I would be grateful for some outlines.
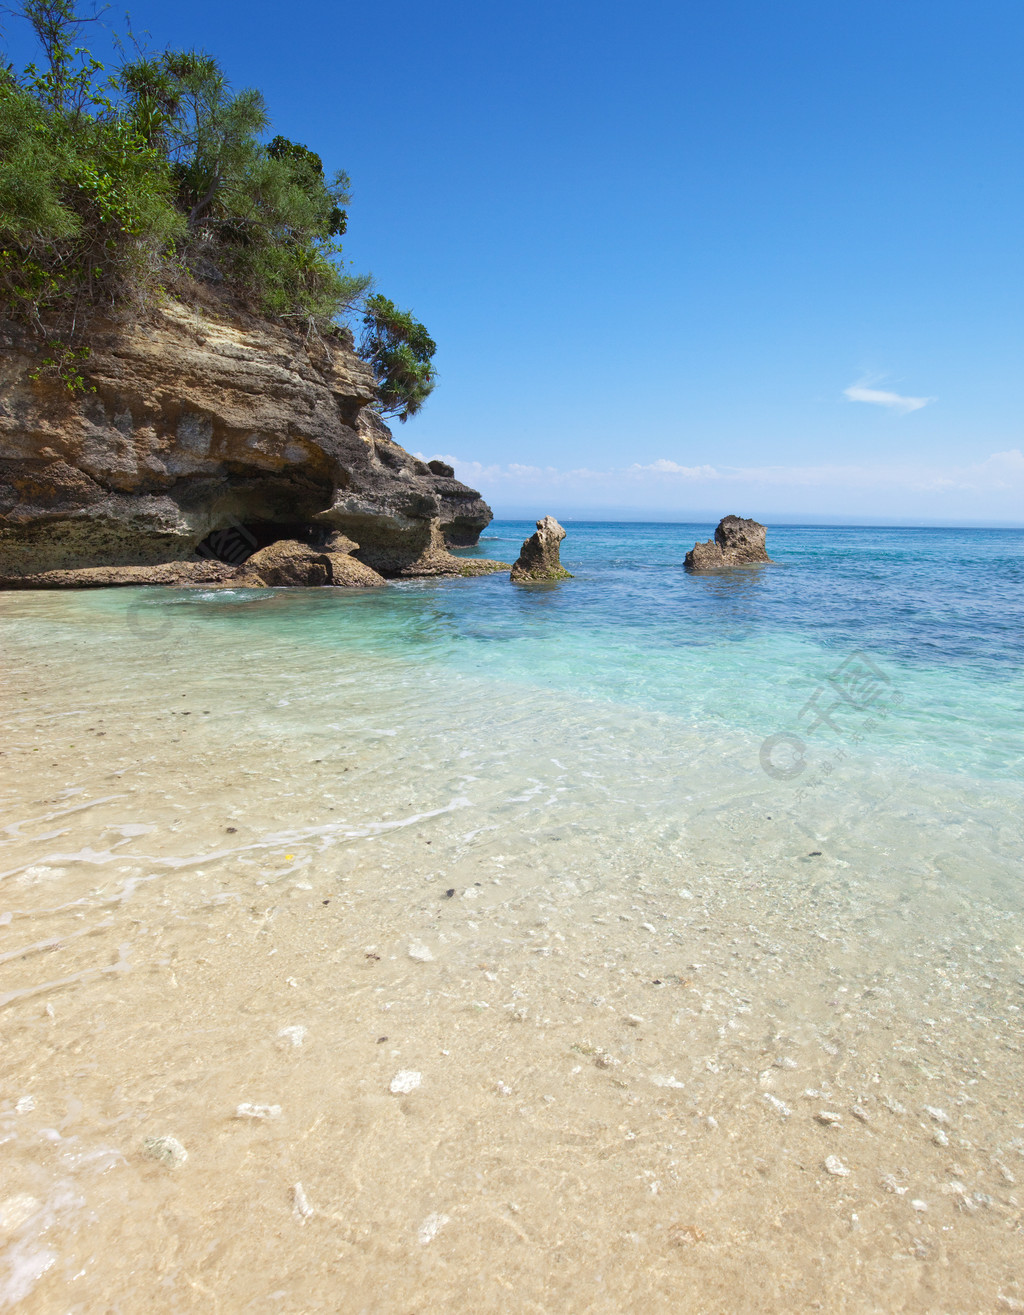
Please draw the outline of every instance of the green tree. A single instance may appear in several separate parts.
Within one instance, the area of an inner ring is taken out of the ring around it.
[[[252,87],[233,94],[216,59],[199,51],[168,51],[157,57],[144,57],[121,67],[119,83],[127,99],[126,112],[149,142],[169,159],[178,189],[178,205],[187,218],[190,231],[195,232],[216,219],[228,216],[242,197],[261,150],[258,138],[270,124],[262,94]]]
[[[98,80],[99,65],[74,45],[80,23],[67,0],[28,0],[24,13],[40,40],[48,65],[42,70],[30,64],[20,80],[9,68],[0,73],[0,293],[5,310],[45,334],[83,327],[93,306],[145,300],[159,276],[162,254],[184,227],[173,204],[173,187],[167,162],[124,120]]]
[[[74,11],[73,0],[24,0],[21,15],[31,24],[44,54],[43,67],[29,66],[20,76],[0,62],[0,312],[30,324],[49,343],[43,366],[74,388],[84,387],[82,348],[76,345],[96,309],[143,311],[157,302],[164,285],[194,267],[202,277],[222,279],[259,311],[325,334],[361,305],[365,330],[360,348],[380,383],[380,410],[404,420],[418,411],[436,383],[432,360],[436,348],[422,324],[381,295],[367,296],[372,280],[345,267],[340,239],[346,232],[350,182],[344,173],[326,176],[321,158],[308,147],[279,135],[264,143],[270,120],[262,95],[252,87],[233,92],[216,58],[197,50],[138,51],[109,75],[78,42],[85,19]]]
[[[382,295],[374,294],[364,302],[363,333],[358,353],[372,366],[377,382],[382,414],[396,417],[403,422],[418,412],[436,384],[436,373],[431,360],[436,352],[436,344],[423,325]]]
[[[309,197],[331,204],[325,220],[327,236],[342,237],[347,230],[347,212],[339,206],[348,203],[350,182],[347,174],[340,170],[327,186],[321,157],[303,145],[292,142],[278,134],[268,145],[267,150],[271,158],[287,161],[294,181]]]
[[[346,273],[336,263],[342,249],[337,239],[345,230],[349,180],[342,172],[327,181],[319,155],[278,135],[267,147],[259,139],[270,123],[261,94],[252,88],[233,93],[216,61],[201,52],[168,52],[126,64],[119,75],[130,115],[140,131],[168,157],[178,188],[178,206],[187,219],[192,248],[219,257],[230,277],[249,292],[261,310],[276,317],[304,319],[322,331],[366,292],[371,279]]]

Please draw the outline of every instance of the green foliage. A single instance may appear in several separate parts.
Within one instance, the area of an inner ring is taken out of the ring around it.
[[[70,173],[71,162],[63,142],[54,134],[48,132],[45,112],[37,100],[19,87],[8,77],[0,75],[0,233],[5,242],[30,242],[39,235],[57,241],[74,236],[79,231],[79,221],[62,196],[62,185]]]
[[[377,294],[366,298],[360,355],[371,364],[377,380],[381,409],[384,415],[396,416],[403,422],[418,412],[436,384],[436,373],[431,362],[437,347],[423,325],[382,295]]]
[[[144,57],[121,68],[119,82],[126,99],[126,111],[153,146],[169,159],[177,183],[178,203],[193,233],[216,217],[230,216],[246,192],[248,176],[263,151],[257,138],[270,124],[262,94],[251,88],[233,94],[218,63],[203,52],[167,52],[156,58]]]
[[[36,382],[47,375],[58,378],[71,393],[96,392],[95,387],[89,386],[80,370],[83,363],[88,359],[91,350],[87,347],[75,348],[63,341],[55,339],[46,343],[48,353],[34,370],[29,373],[29,377]]]
[[[207,251],[212,244],[226,272],[266,314],[308,321],[320,329],[349,309],[366,290],[371,280],[341,273],[335,262],[342,249],[336,240],[345,230],[349,179],[342,173],[327,181],[319,155],[278,135],[266,146],[259,139],[269,122],[262,96],[252,88],[233,94],[215,60],[198,52],[167,52],[156,58],[144,58],[123,66],[119,80],[132,120],[151,143],[165,154],[176,182],[178,209],[186,216],[191,243]]]
[[[344,172],[337,172],[329,189],[325,185],[325,177],[321,157],[304,146],[278,135],[268,144],[267,151],[271,158],[288,161],[293,180],[306,194],[315,199],[322,197],[331,204],[330,212],[326,216],[326,232],[328,237],[342,237],[347,229],[347,212],[339,206],[348,202],[349,178]]]
[[[74,12],[74,0],[24,0],[21,16],[31,24],[44,55],[42,67],[28,66],[20,76],[0,64],[0,313],[27,323],[49,340],[40,374],[56,374],[72,392],[85,388],[75,339],[99,309],[144,311],[183,268],[221,279],[264,314],[297,322],[320,334],[363,302],[363,352],[381,384],[381,410],[405,420],[419,410],[435,381],[431,360],[436,349],[423,326],[382,296],[366,297],[372,280],[346,270],[339,240],[346,232],[350,182],[344,172],[328,177],[318,154],[279,135],[264,143],[270,119],[261,93],[251,88],[233,91],[215,58],[198,50],[138,51],[109,75],[78,42],[85,20]]]
[[[35,28],[49,63],[45,72],[30,66],[20,81],[8,71],[0,76],[0,300],[6,312],[44,332],[46,327],[66,327],[70,335],[87,320],[91,307],[143,300],[150,294],[162,255],[185,228],[173,203],[173,188],[168,164],[113,106],[96,79],[99,66],[70,44],[77,26],[67,0],[30,0],[24,12]],[[74,376],[60,366],[54,370],[74,390]]]

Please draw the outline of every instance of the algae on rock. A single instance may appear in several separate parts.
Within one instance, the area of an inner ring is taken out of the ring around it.
[[[537,530],[530,538],[524,541],[519,557],[511,569],[510,578],[512,582],[521,583],[569,579],[573,578],[569,572],[563,568],[560,562],[560,543],[566,538],[566,531],[552,516],[546,516],[536,522]]]

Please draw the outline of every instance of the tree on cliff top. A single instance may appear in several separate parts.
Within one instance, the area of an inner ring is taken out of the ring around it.
[[[345,229],[349,180],[343,172],[327,180],[319,155],[278,135],[266,146],[259,140],[270,124],[262,94],[252,88],[232,93],[216,60],[200,52],[168,51],[157,57],[144,57],[123,66],[118,76],[128,112],[138,130],[167,158],[177,189],[177,206],[188,222],[188,247],[220,262],[231,280],[246,290],[265,314],[313,322],[321,328],[353,306],[369,287],[370,277],[345,274],[334,261],[343,251],[338,239]]]
[[[98,77],[100,65],[74,44],[82,22],[73,15],[69,0],[28,0],[24,13],[38,36],[48,62],[43,70],[31,64],[19,79],[9,68],[0,69],[0,295],[5,312],[45,334],[57,323],[73,328],[85,320],[89,307],[105,302],[133,302],[146,295],[151,269],[180,236],[184,226],[172,203],[172,183],[166,161],[141,139],[128,119],[117,111]]]
[[[200,51],[139,52],[110,74],[77,43],[83,22],[70,0],[25,0],[20,15],[30,23],[43,50],[44,67],[28,66],[20,76],[0,62],[0,312],[27,324],[68,353],[96,310],[141,312],[183,273],[226,284],[262,313],[324,333],[361,305],[365,313],[363,351],[381,386],[381,410],[405,419],[417,411],[433,386],[433,344],[422,325],[383,297],[366,297],[372,279],[350,273],[341,261],[349,183],[344,172],[328,177],[318,154],[281,136],[263,142],[270,121],[262,95],[255,89],[232,90],[216,59]],[[79,386],[82,378],[75,371],[64,380]]]

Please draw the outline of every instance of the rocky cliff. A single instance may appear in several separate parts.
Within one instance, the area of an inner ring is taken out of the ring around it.
[[[116,583],[108,568],[123,568],[133,583],[218,577],[221,561],[236,566],[269,544],[291,539],[318,549],[339,531],[359,545],[353,556],[384,576],[466,573],[467,563],[449,555],[447,547],[473,545],[493,515],[478,493],[454,479],[450,466],[419,461],[399,446],[370,405],[375,395],[372,373],[351,349],[350,340],[311,339],[256,318],[209,293],[191,305],[170,299],[145,324],[100,324],[90,331],[90,355],[83,368],[89,391],[72,395],[59,380],[32,377],[46,351],[9,324],[0,328],[0,585]]]

